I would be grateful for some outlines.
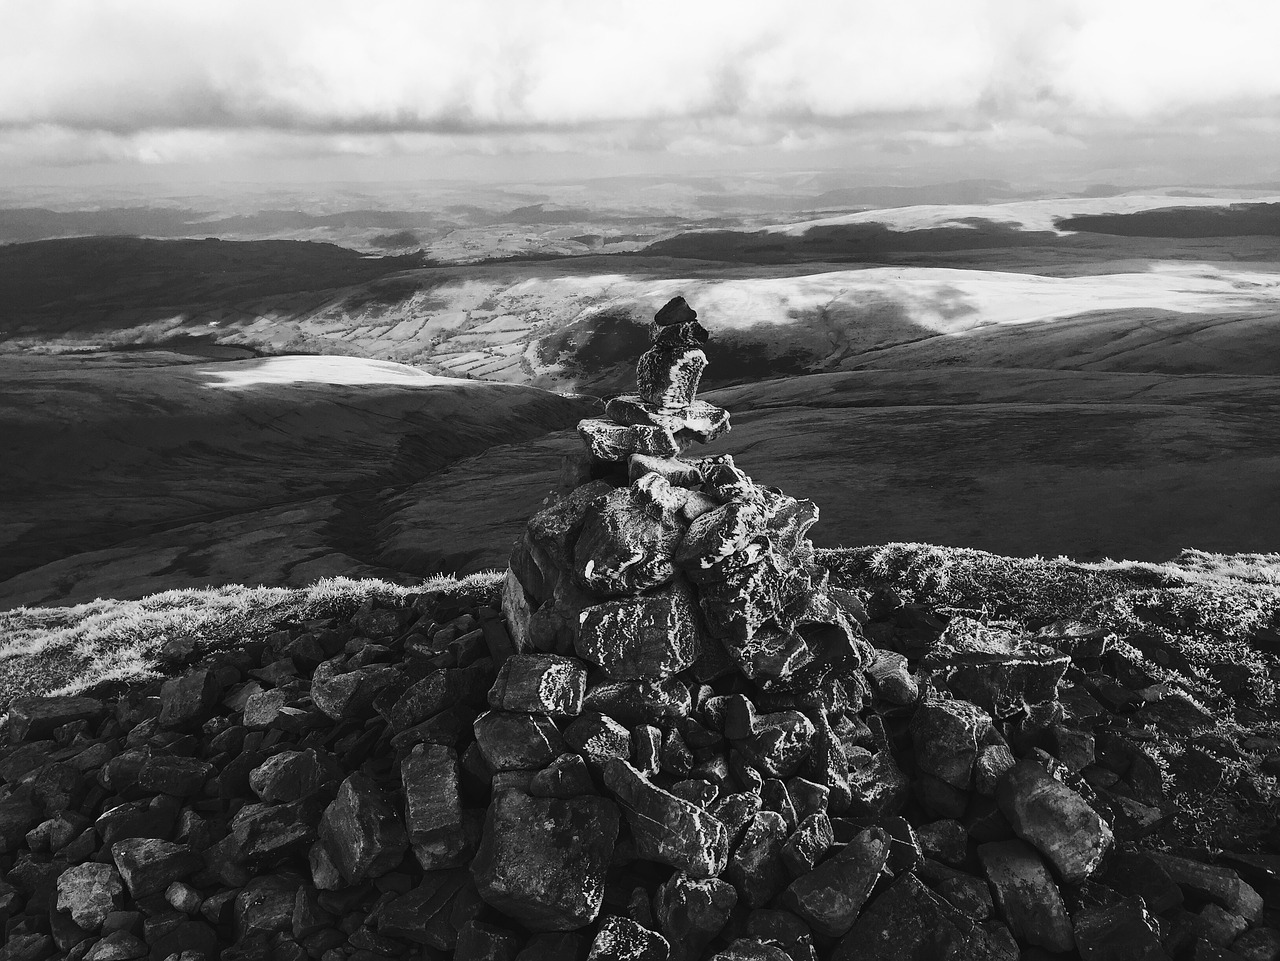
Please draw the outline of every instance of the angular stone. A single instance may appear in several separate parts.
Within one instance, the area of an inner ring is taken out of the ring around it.
[[[1076,774],[1095,762],[1095,740],[1092,734],[1059,724],[1050,727],[1049,732],[1053,755],[1064,765],[1069,772]]]
[[[68,868],[57,877],[57,909],[69,912],[76,925],[89,932],[97,931],[111,912],[119,909],[124,888],[120,874],[112,864],[90,862]]]
[[[700,654],[695,598],[686,584],[678,582],[669,588],[657,593],[598,604],[583,611],[575,648],[580,657],[601,667],[609,677],[622,680],[651,679],[660,680],[690,667]]]
[[[688,715],[693,704],[688,686],[674,677],[663,680],[613,681],[594,685],[588,692],[584,701],[584,709],[591,709],[610,717],[629,727],[644,723],[655,724],[664,727]]]
[[[759,790],[761,795],[763,806],[766,810],[776,811],[783,816],[788,834],[796,829],[798,822],[793,804],[786,786],[784,782],[776,778],[765,779]]]
[[[587,508],[573,552],[575,574],[583,588],[606,597],[635,595],[667,583],[677,573],[671,556],[687,528],[679,512],[687,497],[687,492],[673,487],[660,475],[650,473],[631,484],[595,501]]]
[[[725,948],[712,956],[710,961],[792,961],[792,956],[779,945],[752,938],[737,938]]]
[[[1024,710],[1027,705],[1056,700],[1059,685],[1070,662],[1070,657],[1045,644],[991,628],[969,618],[954,618],[920,666],[921,671],[948,689],[956,696],[973,702],[998,717],[1006,717]]]
[[[663,737],[659,757],[660,768],[663,772],[678,777],[686,777],[692,770],[694,762],[693,754],[676,727],[671,727]]]
[[[980,748],[973,772],[974,788],[981,796],[994,798],[1001,778],[1018,762],[1006,744],[991,744]]]
[[[270,803],[299,801],[318,791],[322,781],[322,773],[315,749],[303,751],[286,750],[272,756],[250,772],[249,783],[252,790],[262,801]]]
[[[143,940],[125,930],[114,930],[98,941],[94,945],[84,956],[84,961],[134,961],[148,956],[148,946]],[[13,955],[15,959],[23,955]]]
[[[924,856],[957,868],[967,859],[967,834],[963,825],[954,819],[942,819],[916,827],[915,832]]]
[[[55,730],[65,725],[81,721],[94,725],[106,715],[106,705],[96,698],[76,696],[43,696],[14,699],[9,705],[9,740],[11,744],[41,740],[51,737]]]
[[[825,591],[810,569],[794,568],[776,585],[779,607],[772,620],[783,625],[777,632],[766,626],[745,639],[735,635],[725,639],[726,647],[744,673],[765,690],[798,693],[814,691],[833,673],[848,676],[862,667],[870,655],[870,647],[861,636],[859,627]],[[703,609],[708,610],[708,592],[717,604],[719,586],[703,591]],[[794,603],[786,598],[799,598]]]
[[[616,423],[628,425],[644,425],[664,428],[679,436],[683,431],[701,443],[707,443],[728,432],[730,428],[728,411],[704,401],[696,401],[683,408],[664,408],[645,401],[636,395],[618,395],[607,402],[606,415]]]
[[[667,350],[682,349],[695,349],[704,347],[710,337],[710,332],[700,323],[695,321],[686,323],[661,326],[656,322],[649,327],[654,346]]]
[[[763,491],[746,474],[736,467],[732,455],[724,454],[690,460],[698,469],[703,479],[703,490],[722,503],[739,500],[763,501]]]
[[[536,651],[566,655],[574,654],[574,644],[583,612],[588,608],[599,601],[597,597],[579,588],[567,569],[565,575],[558,578],[552,597],[542,604],[534,614],[529,625],[531,643]]]
[[[655,911],[660,930],[671,946],[672,961],[695,961],[709,942],[723,930],[738,899],[736,890],[729,882],[716,878],[695,878],[678,871],[659,887],[654,899]]]
[[[1146,852],[1117,851],[1110,860],[1102,883],[1120,894],[1142,899],[1148,909],[1155,914],[1164,915],[1183,904],[1184,898],[1181,889],[1159,863]]]
[[[1200,909],[1193,926],[1194,930],[1202,939],[1220,947],[1226,947],[1248,928],[1248,922],[1239,916],[1227,911],[1216,904],[1209,903]]]
[[[596,935],[588,955],[588,961],[666,961],[669,957],[669,946],[666,939],[629,918],[612,915],[605,919]]]
[[[786,783],[787,789],[795,806],[797,819],[801,821],[814,814],[827,813],[830,789],[824,785],[814,782],[802,777],[796,776],[788,779]]]
[[[544,767],[565,751],[566,745],[553,721],[546,715],[517,713],[502,711],[486,711],[477,718],[474,724],[476,742],[483,757],[495,771],[520,770],[535,770]]]
[[[677,296],[670,299],[654,316],[653,322],[656,326],[664,328],[682,324],[690,324],[696,321],[697,317],[696,311],[690,307],[683,296]]]
[[[586,669],[578,659],[546,654],[518,654],[510,657],[500,665],[497,677],[488,695],[490,707],[500,710],[562,716],[574,716],[581,712],[586,686]]]
[[[766,547],[758,558],[752,561],[753,552],[748,550],[719,566],[716,573],[724,575],[721,579],[700,584],[700,603],[710,631],[725,642],[726,648],[746,676],[757,681],[792,675],[811,661],[817,652],[801,650],[778,625],[778,619],[793,603],[814,593],[814,584],[809,572]],[[750,644],[759,634],[765,637],[757,646]]]
[[[781,858],[792,877],[799,877],[811,871],[835,841],[831,821],[825,812],[818,812],[810,815],[800,821],[796,829],[787,840],[781,851]]]
[[[1074,949],[1074,938],[1060,892],[1053,880],[1045,863],[1035,849],[1020,839],[979,844],[978,855],[994,892],[997,907],[1017,940],[1055,952],[1066,952]]]
[[[1158,925],[1139,898],[1128,898],[1113,904],[1082,907],[1073,917],[1075,943],[1083,961],[1168,961],[1168,956],[1161,944]]]
[[[577,430],[592,458],[605,462],[626,461],[633,453],[664,458],[673,458],[683,450],[684,444],[677,440],[670,431],[664,428],[640,425],[620,425],[608,420],[588,418],[578,422]]]
[[[769,540],[777,551],[799,563],[810,563],[814,556],[812,544],[807,537],[807,532],[819,520],[820,510],[812,500],[794,498],[770,488],[762,488],[761,492],[767,509],[766,534]],[[851,611],[844,611],[849,616]]]
[[[488,809],[480,849],[470,867],[481,896],[486,902],[535,931],[567,930],[581,927],[594,921],[603,902],[604,880],[619,828],[617,807],[605,798],[585,796],[570,799],[536,798],[514,789],[496,794]]]
[[[524,946],[516,957],[516,961],[561,961],[585,957],[589,944],[586,934],[580,932],[558,932],[537,934],[528,939]]]
[[[524,652],[533,649],[533,620],[534,610],[530,595],[514,569],[509,569],[504,577],[501,605],[503,617],[508,628],[508,635],[513,651]],[[516,563],[513,555],[513,565]]]
[[[1280,931],[1272,927],[1255,927],[1241,935],[1231,946],[1232,951],[1245,961],[1277,961],[1280,957]]]
[[[158,718],[160,726],[167,728],[181,727],[202,723],[215,708],[220,692],[220,687],[215,672],[207,669],[197,669],[182,676],[165,681],[160,690],[161,710]]]
[[[1261,897],[1254,888],[1242,880],[1235,870],[1220,866],[1212,865],[1165,853],[1152,851],[1150,856],[1183,891],[1202,899],[1211,901],[1248,920],[1255,923],[1261,920],[1264,905]]]
[[[315,822],[323,804],[323,796],[310,801],[290,804],[245,804],[236,814],[231,823],[231,835],[234,842],[237,860],[255,867],[270,864],[299,851],[312,843],[316,838]]]
[[[990,888],[987,882],[979,878],[957,872],[954,876],[938,881],[935,886],[938,894],[968,917],[978,921],[984,920],[990,917],[994,906]]]
[[[558,757],[546,768],[535,773],[529,782],[528,793],[536,797],[570,798],[595,793],[595,787],[585,761],[580,754],[566,753]]]
[[[572,568],[573,550],[588,508],[601,498],[613,492],[614,488],[605,481],[598,480],[580,486],[536,513],[528,522],[527,531],[533,550],[533,558],[537,563],[548,590],[554,589],[557,572]]]
[[[992,732],[991,718],[981,709],[965,701],[939,700],[921,704],[912,718],[910,728],[915,749],[918,770],[960,790],[972,788],[974,766],[980,745]]]
[[[852,926],[885,866],[889,854],[891,839],[883,829],[873,827],[862,831],[834,855],[818,865],[812,872],[793,881],[782,894],[781,905],[801,917],[817,933],[834,938],[843,937]]]
[[[474,852],[476,840],[462,809],[459,781],[460,773],[457,755],[452,748],[433,744],[419,744],[401,762],[401,778],[405,802],[405,818],[409,842],[416,859],[426,872],[464,865]]]
[[[197,758],[168,756],[152,756],[143,764],[137,775],[137,786],[145,792],[156,794],[164,793],[183,798],[193,797],[201,793],[206,783],[215,772],[214,766]]]
[[[371,666],[340,673],[342,662],[337,659],[321,662],[312,675],[311,697],[316,707],[332,720],[362,720],[372,713],[373,702],[380,692],[398,678],[400,671],[387,665]]]
[[[631,733],[621,724],[612,718],[593,711],[588,711],[567,726],[564,731],[565,743],[596,764],[602,764],[610,758],[626,760],[631,757],[633,750]]]
[[[976,959],[988,956],[971,950],[970,935],[976,926],[926,887],[914,875],[906,874],[899,878],[867,906],[832,955],[834,961],[932,961],[936,959]]]
[[[707,363],[706,354],[700,349],[677,345],[672,347],[654,346],[641,356],[637,364],[637,392],[644,401],[664,408],[684,408],[694,403],[701,377]]]
[[[645,776],[650,778],[658,773],[660,765],[660,755],[662,744],[662,730],[654,725],[639,725],[631,733],[632,746],[631,763]]]
[[[520,945],[520,939],[513,932],[498,926],[475,920],[465,922],[459,930],[453,961],[514,961]]]
[[[685,461],[673,458],[661,458],[640,454],[630,456],[628,463],[629,482],[635,482],[650,473],[657,473],[673,487],[693,488],[701,485],[701,476],[697,469]]]
[[[996,794],[997,803],[1012,827],[1015,834],[1038,849],[1064,880],[1074,883],[1082,881],[1093,872],[1112,845],[1112,832],[1106,823],[1080,795],[1048,774],[1038,763],[1020,760],[1000,781]]]
[[[783,778],[795,774],[810,751],[815,731],[813,723],[800,711],[787,710],[752,717],[748,734],[740,739],[735,739],[735,744],[748,762],[766,777]]]
[[[708,808],[714,816],[724,824],[727,832],[730,846],[735,847],[739,844],[746,830],[762,807],[762,802],[759,794],[752,792],[738,792],[727,794],[713,802]]]
[[[793,961],[817,961],[817,955],[814,949],[812,933],[804,922],[789,911],[773,909],[761,909],[752,912],[747,918],[745,931],[748,936],[762,941],[771,942],[781,947]]]
[[[245,702],[243,710],[243,722],[245,727],[255,730],[263,730],[272,725],[289,702],[289,696],[284,690],[260,691],[250,694]]]
[[[888,747],[883,747],[873,755],[864,749],[855,749],[847,755],[847,778],[850,812],[857,815],[875,817],[894,815],[908,802],[910,794],[910,783]]]
[[[54,740],[40,740],[25,742],[19,746],[9,748],[0,759],[0,781],[12,784],[16,783],[32,772],[49,763],[49,755],[59,747]]]
[[[199,910],[204,900],[198,890],[188,884],[181,882],[174,882],[165,891],[165,900],[175,909],[189,916],[194,916]]]
[[[270,935],[291,930],[297,893],[301,886],[300,879],[295,876],[269,874],[253,878],[236,895],[234,909],[235,929],[240,938]]]
[[[465,707],[480,709],[486,704],[488,691],[494,682],[493,661],[487,657],[462,668],[447,668],[434,671],[412,685],[395,701],[388,714],[388,719],[393,728],[403,731],[451,708]]]
[[[383,904],[376,912],[378,932],[382,935],[432,947],[439,951],[451,951],[456,943],[456,929],[449,921],[449,916],[462,891],[470,889],[470,874],[463,869],[426,873],[422,884]]]
[[[138,899],[163,892],[172,882],[184,879],[204,867],[204,859],[188,847],[157,839],[145,838],[134,838],[115,842],[110,849],[112,858],[132,897]]]
[[[604,763],[603,778],[606,785],[616,796],[629,822],[639,856],[681,869],[695,877],[711,877],[719,875],[724,870],[728,857],[728,839],[724,825],[707,811],[652,784],[627,762],[611,759]]]
[[[319,836],[334,864],[349,884],[356,884],[368,879],[380,877],[397,867],[406,853],[408,838],[397,814],[374,783],[364,775],[352,774],[343,781],[334,800],[325,810],[319,826]]]
[[[674,553],[674,560],[677,565],[691,573],[699,583],[718,579],[725,570],[725,562],[739,553],[746,553],[745,557],[738,559],[739,563],[754,563],[764,556],[767,549],[761,539],[767,530],[768,512],[761,502],[735,500],[699,516],[683,534]]]
[[[728,863],[725,876],[736,888],[743,903],[752,908],[761,908],[770,901],[787,885],[789,878],[782,856],[788,833],[786,822],[782,815],[774,811],[760,811],[754,815]]]
[[[896,652],[877,649],[864,669],[877,695],[892,704],[901,705],[912,705],[919,697],[919,689],[917,681],[910,673],[906,657]]]

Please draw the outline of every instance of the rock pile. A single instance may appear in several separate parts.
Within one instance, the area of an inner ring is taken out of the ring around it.
[[[727,414],[695,399],[706,333],[682,299],[659,312],[634,396],[613,399],[606,419],[580,425],[589,457],[569,470],[573,485],[528,522],[499,597],[423,593],[400,605],[369,603],[348,617],[284,625],[272,637],[193,664],[177,644],[174,678],[122,692],[25,699],[10,705],[7,748],[0,752],[0,959],[106,961],[461,959],[465,961],[789,961],[886,959],[1279,959],[1277,855],[1160,849],[1144,841],[1170,814],[1161,769],[1142,746],[1150,722],[1205,729],[1205,711],[1123,660],[1117,637],[1070,626],[1027,636],[830,583],[806,536],[818,509],[751,480],[726,457],[680,459],[688,445],[728,429]]]

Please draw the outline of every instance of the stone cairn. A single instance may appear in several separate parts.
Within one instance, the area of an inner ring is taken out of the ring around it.
[[[483,588],[422,593],[279,629],[221,652],[198,652],[180,637],[163,645],[167,680],[12,702],[0,762],[0,961],[379,961],[404,958],[470,961],[952,961],[1280,959],[1277,855],[1139,847],[1171,813],[1159,766],[1142,747],[1143,729],[1212,732],[1214,718],[1192,700],[1167,691],[1106,631],[1058,625],[1030,637],[908,603],[885,592],[831,585],[806,536],[817,508],[752,482],[728,457],[680,458],[687,446],[727,431],[727,413],[695,399],[708,334],[680,298],[659,311],[634,395],[611,399],[605,419],[581,422],[586,455],[569,467],[567,489],[530,520],[500,592]]]

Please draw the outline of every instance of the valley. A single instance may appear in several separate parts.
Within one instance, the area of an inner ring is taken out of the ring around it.
[[[1163,561],[1184,549],[1269,552],[1280,539],[1275,487],[1280,445],[1273,437],[1280,373],[1275,327],[1280,311],[1280,246],[1264,203],[1188,202],[1178,231],[1166,197],[1153,196],[882,209],[756,229],[685,231],[625,254],[440,263],[413,255],[371,256],[300,240],[142,241],[101,237],[0,246],[0,426],[13,466],[0,475],[6,512],[0,526],[0,604],[53,604],[234,582],[296,586],[335,572],[405,578],[503,567],[517,529],[557,483],[562,457],[578,446],[572,424],[633,384],[633,360],[648,343],[648,316],[674,294],[686,296],[712,333],[703,391],[733,412],[734,431],[707,451],[748,455],[757,479],[818,500],[825,514],[816,532],[823,548],[918,540],[1012,554]],[[1106,233],[1063,229],[1063,224],[1100,217]]]

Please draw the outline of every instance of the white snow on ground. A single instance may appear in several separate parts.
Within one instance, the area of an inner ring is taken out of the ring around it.
[[[686,297],[713,331],[768,324],[787,325],[795,317],[825,308],[851,312],[879,303],[899,304],[911,320],[939,332],[957,332],[989,324],[1012,324],[1059,319],[1100,310],[1152,309],[1209,315],[1245,311],[1280,311],[1280,274],[1182,262],[1162,262],[1147,271],[1062,278],[1015,272],[926,267],[879,267],[772,278],[656,279],[618,276],[552,277],[521,281],[517,296],[495,284],[488,297],[505,302],[518,299],[522,308],[563,323],[599,313],[650,314],[677,293]]]
[[[196,369],[210,380],[209,386],[230,389],[243,389],[269,385],[312,383],[342,386],[385,385],[419,386],[423,387],[475,383],[466,379],[434,375],[410,366],[384,361],[345,356],[282,356],[205,365]]]
[[[812,227],[837,225],[878,223],[899,231],[916,230],[943,227],[966,227],[965,219],[978,218],[996,223],[1008,223],[1027,231],[1052,231],[1063,236],[1071,231],[1058,230],[1054,225],[1055,219],[1079,215],[1128,214],[1157,208],[1219,206],[1242,202],[1263,203],[1280,201],[1277,195],[1250,197],[1245,201],[1238,198],[1169,196],[1136,194],[1097,198],[1065,198],[972,205],[924,205],[877,209],[790,224],[775,225],[765,230],[799,237]]]

